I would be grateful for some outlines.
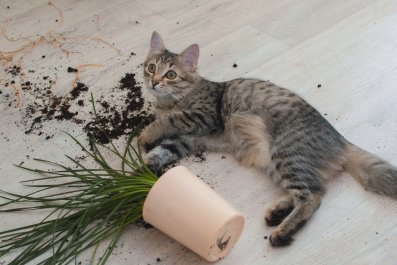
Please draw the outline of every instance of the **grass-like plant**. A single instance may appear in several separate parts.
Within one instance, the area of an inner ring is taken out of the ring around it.
[[[5,213],[36,210],[49,209],[50,213],[41,222],[0,232],[0,257],[18,249],[19,253],[8,265],[21,265],[38,258],[37,265],[54,265],[67,264],[76,259],[77,255],[87,249],[93,247],[93,253],[90,264],[104,264],[115,247],[119,238],[128,225],[141,219],[144,202],[149,192],[157,180],[157,176],[146,167],[142,160],[139,147],[135,149],[132,145],[133,135],[129,137],[125,150],[120,151],[111,143],[109,148],[90,139],[91,150],[86,149],[74,136],[68,135],[94,160],[98,167],[94,169],[87,168],[78,161],[67,155],[74,167],[64,166],[58,163],[39,159],[34,160],[56,166],[56,170],[31,169],[26,167],[18,167],[44,175],[39,178],[22,182],[25,186],[34,187],[39,190],[27,195],[20,195],[5,191],[0,191],[0,197],[7,202],[0,204],[0,212]],[[102,152],[106,149],[114,154],[122,162],[119,170],[109,165]],[[100,242],[106,239],[110,239],[109,244],[99,259],[94,257]]]
[[[128,140],[126,149],[123,153],[119,152],[115,146],[106,147],[91,140],[92,151],[87,150],[75,137],[71,136],[80,147],[98,164],[99,168],[89,169],[71,157],[67,156],[78,168],[67,167],[57,163],[39,159],[35,160],[57,166],[59,170],[50,171],[37,169],[32,169],[20,166],[22,168],[45,175],[43,177],[22,182],[26,186],[38,188],[38,190],[27,195],[23,195],[2,191],[0,197],[7,201],[0,205],[0,213],[37,210],[42,209],[50,209],[51,213],[39,223],[0,232],[0,258],[11,251],[22,248],[20,254],[8,264],[12,265],[23,265],[49,251],[51,256],[37,263],[42,265],[57,264],[68,264],[82,251],[96,245],[92,259],[92,264],[95,257],[95,251],[101,241],[111,238],[110,242],[97,264],[104,264],[114,248],[119,238],[128,225],[137,221],[142,218],[142,208],[147,195],[158,178],[144,164],[138,151],[131,146],[132,137]],[[109,150],[121,160],[121,169],[115,169],[110,166],[103,156],[98,145],[102,148]],[[33,205],[3,209],[18,203],[33,203]],[[60,180],[55,183],[48,183],[49,180]],[[39,195],[45,191],[46,195]]]

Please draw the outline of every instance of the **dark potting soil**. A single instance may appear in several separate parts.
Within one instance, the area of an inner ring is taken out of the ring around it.
[[[122,90],[127,92],[123,105],[126,107],[121,110],[117,110],[113,102],[109,100],[102,100],[96,101],[103,107],[102,112],[98,113],[97,119],[88,123],[83,127],[88,136],[93,138],[103,144],[109,143],[111,139],[115,139],[121,136],[132,132],[147,125],[154,120],[154,116],[148,113],[144,108],[145,101],[142,95],[142,87],[137,83],[134,73],[126,73],[124,77],[120,80],[118,85],[112,91]]]

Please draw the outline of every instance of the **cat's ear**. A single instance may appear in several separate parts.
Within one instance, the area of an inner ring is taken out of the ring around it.
[[[153,31],[151,39],[149,54],[149,56],[157,55],[163,53],[165,49],[164,43],[160,35],[155,31]]]
[[[197,44],[193,44],[184,50],[180,55],[181,60],[182,64],[185,69],[186,70],[192,72],[196,69],[198,63],[199,53],[199,47]]]

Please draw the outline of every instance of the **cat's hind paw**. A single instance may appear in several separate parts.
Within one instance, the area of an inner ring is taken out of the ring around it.
[[[293,240],[293,238],[289,235],[282,235],[276,231],[274,231],[269,238],[269,240],[272,246],[278,247],[281,246],[286,246],[290,244]]]
[[[265,220],[268,226],[276,226],[280,224],[285,218],[286,217],[292,212],[293,208],[294,207],[290,207],[286,208],[279,208],[271,209],[267,210],[265,216]]]

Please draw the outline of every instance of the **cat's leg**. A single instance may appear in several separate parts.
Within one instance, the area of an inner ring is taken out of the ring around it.
[[[231,139],[234,151],[235,158],[243,165],[256,168],[264,171],[271,162],[269,138],[264,120],[260,116],[249,114],[232,114],[230,118],[230,129]]]
[[[270,241],[273,246],[280,246],[289,244],[292,240],[292,237],[307,221],[313,215],[320,205],[322,196],[324,191],[323,180],[314,167],[309,158],[300,154],[296,154],[290,153],[290,156],[282,159],[277,159],[273,156],[277,173],[281,186],[288,192],[287,196],[270,208],[265,218],[276,223],[278,216],[280,222],[269,238]]]
[[[144,158],[145,163],[154,173],[158,173],[162,168],[184,157],[197,152],[198,146],[196,146],[194,141],[193,141],[188,138],[178,137],[179,138],[166,139],[162,140],[160,144],[156,146],[147,153]]]
[[[321,201],[322,194],[318,193],[313,193],[307,190],[306,191],[298,190],[290,190],[291,196],[293,199],[293,206],[292,210],[282,221],[276,228],[272,233],[269,239],[273,246],[280,246],[287,245],[293,240],[292,236],[301,228],[314,213],[320,205]]]
[[[272,205],[266,210],[265,215],[265,220],[268,226],[276,226],[280,224],[285,218],[287,216],[291,213],[294,208],[294,202],[293,198],[289,195],[287,195],[272,203]]]

